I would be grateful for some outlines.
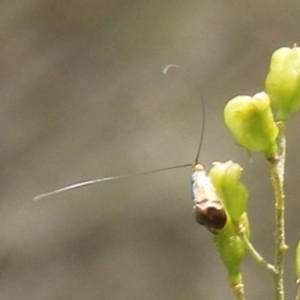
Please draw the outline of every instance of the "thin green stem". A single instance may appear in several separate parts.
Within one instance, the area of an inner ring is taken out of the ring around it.
[[[298,279],[296,283],[297,283],[298,290],[297,293],[296,300],[300,300],[300,280]]]
[[[296,300],[300,300],[300,239],[298,239],[297,245],[295,253],[296,254],[295,257],[296,272],[297,278],[296,282],[297,286],[297,295]]]
[[[274,266],[266,261],[258,252],[251,243],[246,235],[244,230],[242,230],[239,234],[240,237],[243,241],[245,245],[248,252],[256,262],[257,262],[263,267],[269,271],[274,275],[278,274],[277,273],[277,271]]]
[[[244,292],[244,286],[242,283],[241,285],[237,285],[233,287],[232,286],[232,291],[235,296],[237,300],[246,300]]]
[[[274,274],[275,294],[275,300],[284,300],[284,283],[283,278],[284,268],[284,257],[287,246],[285,242],[285,223],[284,214],[285,206],[284,201],[285,197],[283,188],[284,184],[284,177],[285,159],[286,145],[285,136],[286,122],[278,122],[277,125],[279,129],[278,144],[278,157],[274,160],[270,160],[269,166],[271,175],[271,180],[274,188],[275,194],[275,224],[276,228],[275,233],[275,268],[277,272]]]
[[[242,277],[241,273],[239,273],[234,276],[229,276],[230,280],[232,293],[233,293],[236,299],[237,300],[246,300],[244,292],[244,286]]]

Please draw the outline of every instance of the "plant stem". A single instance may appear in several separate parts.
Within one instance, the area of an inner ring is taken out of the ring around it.
[[[275,267],[271,264],[266,261],[257,251],[251,243],[246,235],[244,231],[241,231],[239,235],[240,237],[243,241],[246,247],[248,252],[256,262],[257,262],[262,266],[272,273],[274,275],[278,274],[277,273],[277,271]]]
[[[300,239],[298,239],[295,256],[296,270],[297,278],[296,282],[297,286],[297,293],[296,300],[300,300]]]
[[[298,292],[297,293],[296,300],[300,300],[300,285],[299,278],[296,283],[297,283]]]
[[[229,281],[230,279],[232,293],[233,293],[236,299],[237,300],[243,300],[247,299],[245,297],[244,290],[244,286],[241,273],[239,273],[234,276],[229,276]]]
[[[238,285],[234,287],[232,287],[233,294],[235,295],[236,299],[237,300],[244,300],[246,299],[244,293],[244,286],[242,285]]]
[[[278,157],[274,160],[270,160],[269,164],[271,175],[271,180],[274,188],[275,194],[275,224],[276,228],[275,233],[275,264],[276,274],[274,274],[275,294],[275,300],[284,300],[284,283],[283,278],[284,268],[284,256],[287,249],[287,245],[285,243],[285,228],[284,211],[285,207],[284,202],[285,197],[283,188],[284,184],[284,173],[285,161],[286,143],[285,136],[286,122],[276,122],[279,129],[278,142]]]

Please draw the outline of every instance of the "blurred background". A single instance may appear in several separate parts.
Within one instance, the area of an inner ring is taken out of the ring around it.
[[[202,163],[209,169],[212,162],[231,159],[244,166],[243,181],[250,188],[249,212],[253,243],[269,261],[273,261],[273,197],[266,164],[260,155],[253,154],[253,164],[246,152],[235,145],[223,123],[222,110],[227,101],[238,94],[252,94],[262,90],[271,52],[282,46],[291,46],[300,40],[300,2],[296,0],[280,1],[238,0],[194,1],[119,1],[30,0],[18,1],[2,0],[0,4],[0,106],[1,192],[0,221],[0,299],[90,299],[143,299],[186,299],[233,299],[226,278],[226,272],[215,251],[210,233],[193,220],[189,168],[107,182],[57,195],[37,202],[31,201],[34,196],[81,180],[150,170],[194,161],[200,134],[202,113],[199,93],[196,86],[180,71],[173,69],[165,76],[161,71],[167,64],[176,63],[186,68],[200,85],[206,105],[205,137],[200,157]],[[295,244],[300,235],[299,228],[299,125],[300,117],[297,113],[291,121],[287,132],[288,142],[286,184],[287,206],[287,241],[289,245],[286,274],[287,298],[293,298],[296,291],[293,261]],[[250,299],[273,299],[272,277],[248,257],[243,264],[246,295]]]

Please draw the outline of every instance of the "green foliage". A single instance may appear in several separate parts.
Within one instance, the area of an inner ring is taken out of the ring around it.
[[[241,262],[247,250],[255,260],[272,274],[275,288],[275,300],[284,300],[284,284],[283,280],[284,266],[284,258],[287,247],[285,243],[285,225],[284,212],[285,208],[284,181],[285,154],[286,150],[285,133],[287,122],[291,115],[300,108],[300,48],[295,46],[291,48],[280,48],[273,53],[271,60],[270,69],[265,81],[266,92],[257,93],[253,96],[238,96],[230,100],[224,108],[224,117],[225,123],[236,143],[250,151],[260,152],[266,157],[275,196],[275,257],[274,264],[268,263],[258,252],[251,243],[249,239],[249,227],[247,215],[247,208],[248,192],[246,188],[240,181],[242,168],[231,161],[223,164],[216,164],[209,173],[210,178],[224,206],[227,216],[227,223],[214,238],[215,244],[228,273],[231,286],[236,299],[241,300],[245,299],[240,268]],[[300,241],[296,249],[296,269],[298,289],[296,300],[300,300]]]

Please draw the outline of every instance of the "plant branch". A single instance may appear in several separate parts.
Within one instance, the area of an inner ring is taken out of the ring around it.
[[[269,271],[274,275],[278,274],[277,273],[277,271],[275,267],[271,264],[266,261],[258,252],[251,243],[248,238],[246,234],[245,235],[245,230],[242,229],[239,233],[240,238],[242,239],[245,245],[248,252],[256,262],[258,262],[261,266],[265,268]]]
[[[296,282],[297,284],[297,293],[296,300],[300,300],[300,282],[298,278]]]
[[[230,280],[232,293],[233,293],[236,299],[237,300],[246,300],[244,292],[244,286],[242,277],[241,273],[239,273],[234,276],[229,276]]]
[[[271,175],[271,180],[274,188],[275,194],[275,224],[276,228],[275,233],[275,264],[276,274],[274,274],[275,294],[275,300],[284,300],[284,284],[283,280],[284,266],[284,257],[287,246],[285,242],[285,224],[284,213],[285,207],[284,200],[285,198],[283,186],[284,186],[284,175],[285,161],[286,143],[285,136],[286,122],[276,122],[279,129],[278,142],[278,157],[274,160],[270,160],[269,166]]]

